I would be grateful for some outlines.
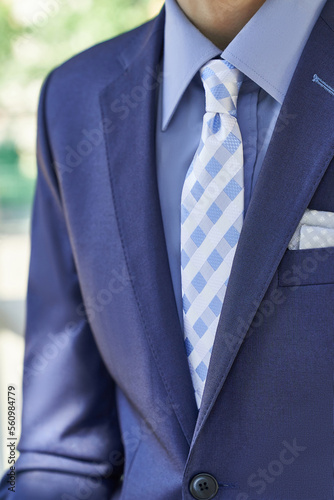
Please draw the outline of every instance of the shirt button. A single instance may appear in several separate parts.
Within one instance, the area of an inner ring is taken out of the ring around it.
[[[216,480],[213,476],[209,474],[204,473],[194,476],[190,483],[189,489],[192,496],[197,500],[209,500],[215,497],[218,491],[218,484]]]

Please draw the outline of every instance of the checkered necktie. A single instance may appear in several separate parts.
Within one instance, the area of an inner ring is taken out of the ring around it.
[[[184,330],[186,349],[198,407],[200,407],[217,326],[243,221],[244,199],[243,156],[242,138],[237,120],[237,104],[238,94],[242,81],[242,73],[225,60],[219,59],[208,62],[200,71],[205,90],[206,106],[200,143],[186,176],[182,192],[181,209],[181,266]]]

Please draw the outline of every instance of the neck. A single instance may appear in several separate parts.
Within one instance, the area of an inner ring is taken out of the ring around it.
[[[265,2],[267,0],[177,0],[179,5],[191,22],[209,39],[219,48],[223,50],[241,30]]]

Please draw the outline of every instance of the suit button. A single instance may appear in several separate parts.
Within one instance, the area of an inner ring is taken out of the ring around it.
[[[192,495],[196,500],[209,500],[215,497],[218,491],[218,484],[216,480],[213,476],[209,474],[203,473],[204,474],[199,474],[193,477],[193,479],[191,480],[189,488]]]

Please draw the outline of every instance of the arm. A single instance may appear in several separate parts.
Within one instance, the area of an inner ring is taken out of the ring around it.
[[[16,464],[16,500],[71,500],[85,498],[92,500],[110,500],[122,473],[123,455],[115,402],[115,390],[113,382],[98,351],[89,323],[76,313],[77,309],[83,302],[67,229],[56,174],[54,169],[47,134],[44,104],[51,73],[44,86],[40,100],[38,126],[38,177],[33,211],[31,255],[27,301],[26,344],[24,365],[22,434],[19,445],[20,456]],[[0,487],[0,499],[11,498],[5,474]]]

